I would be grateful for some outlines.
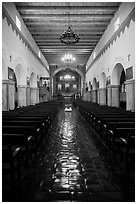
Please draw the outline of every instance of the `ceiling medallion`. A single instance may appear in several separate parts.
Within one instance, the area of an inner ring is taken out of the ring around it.
[[[79,35],[77,35],[72,29],[70,25],[68,28],[60,37],[61,42],[67,45],[72,45],[78,43],[79,39],[80,39]]]
[[[65,63],[72,63],[76,60],[75,59],[72,55],[73,54],[68,54],[70,53],[66,54],[64,55],[66,56],[62,57],[62,61]]]

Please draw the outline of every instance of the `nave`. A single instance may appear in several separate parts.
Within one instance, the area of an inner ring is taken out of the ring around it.
[[[65,104],[63,102],[62,106],[58,108],[58,113],[55,118],[52,125],[49,129],[48,133],[45,133],[45,138],[44,142],[40,143],[40,148],[38,148],[38,152],[36,157],[30,164],[22,178],[11,191],[8,189],[3,192],[3,201],[22,201],[27,202],[40,201],[59,202],[64,201],[89,202],[115,202],[134,201],[134,181],[129,180],[122,175],[119,167],[116,162],[112,164],[109,157],[109,152],[101,144],[97,138],[97,135],[93,129],[87,122],[76,107],[77,104],[82,102],[74,102],[72,108],[72,112],[65,112],[64,109]]]

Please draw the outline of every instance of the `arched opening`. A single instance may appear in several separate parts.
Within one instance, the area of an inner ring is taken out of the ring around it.
[[[14,77],[13,78],[14,82],[14,86],[15,94],[14,92],[15,104],[15,108],[19,107],[18,106],[18,92],[17,83],[17,79],[15,74],[14,72]]]
[[[15,67],[14,77],[15,87],[14,86],[15,94],[14,92],[15,100],[14,98],[15,102],[14,104],[18,107],[25,106],[26,106],[26,83],[27,85],[26,75],[24,69],[24,68],[21,63],[17,63],[17,65]]]
[[[112,85],[116,86],[117,90],[117,94],[116,94],[119,101],[117,102],[119,103],[119,107],[126,109],[126,94],[125,85],[126,77],[124,69],[125,68],[121,65],[123,64],[117,63],[114,68],[112,74]]]
[[[30,78],[30,86],[33,87],[37,87],[37,78],[35,74],[33,73],[35,72],[32,72]]]
[[[95,77],[93,80],[92,86],[93,88],[93,90],[97,90],[97,81]]]
[[[98,102],[98,98],[97,89],[99,86],[99,81],[98,83],[96,78],[93,79],[92,88],[92,101],[94,102]]]
[[[25,74],[23,68],[23,66],[19,63],[18,63],[15,68],[15,73],[17,81],[17,85],[25,85],[26,83],[26,79]]]
[[[120,81],[120,107],[126,109],[126,92],[125,85],[126,77],[124,69],[123,69],[121,74]]]
[[[99,85],[100,83],[100,88],[106,88],[106,76],[104,72],[103,71],[100,78],[100,82]]]
[[[81,77],[76,71],[69,69],[64,69],[66,70],[62,70],[57,73],[56,74],[53,78],[53,89],[54,97],[58,99],[63,98],[67,99],[65,100],[73,98],[81,97]]]

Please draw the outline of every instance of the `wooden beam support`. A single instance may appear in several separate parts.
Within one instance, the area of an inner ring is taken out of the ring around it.
[[[24,19],[32,19],[39,18],[37,19],[46,18],[48,17],[53,19],[58,18],[62,18],[66,17],[66,21],[68,18],[68,14],[21,14],[21,17]],[[96,18],[101,18],[106,19],[104,18],[111,19],[113,16],[113,14],[90,14],[87,13],[83,14],[70,14],[70,18],[80,18],[80,19],[84,17],[85,18],[93,19]]]
[[[54,12],[58,10],[65,11],[85,11],[85,12],[93,10],[96,11],[113,11],[115,12],[118,8],[118,6],[17,6],[17,10],[20,11],[27,11],[31,12],[38,11],[49,11],[50,9],[50,12]]]

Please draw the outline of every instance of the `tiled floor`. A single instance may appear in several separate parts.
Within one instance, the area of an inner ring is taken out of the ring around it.
[[[54,202],[67,201],[85,202],[89,201],[94,202],[107,202],[134,201],[134,190],[130,189],[130,193],[127,189],[124,189],[118,173],[116,170],[110,170],[103,156],[99,151],[99,147],[95,145],[92,131],[89,135],[89,128],[86,122],[85,122],[74,108],[72,112],[64,112],[64,109],[61,109],[55,121],[53,126],[52,131],[49,135],[49,139],[48,144],[43,145],[39,153],[38,159],[35,161],[31,167],[21,183],[16,190],[7,196],[4,196],[4,199],[8,201],[43,201],[50,201]]]

